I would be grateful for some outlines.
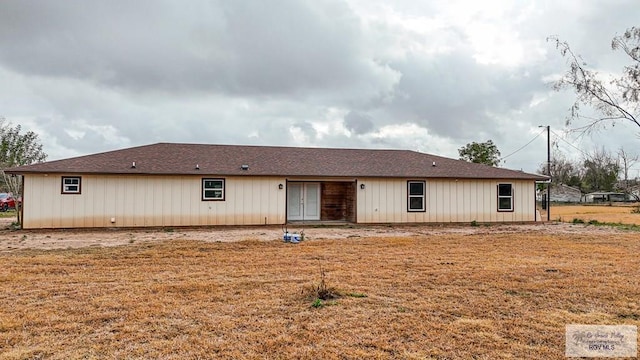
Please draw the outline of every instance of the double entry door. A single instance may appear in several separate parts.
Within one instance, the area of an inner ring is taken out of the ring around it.
[[[310,182],[287,182],[287,220],[320,220],[320,183]]]

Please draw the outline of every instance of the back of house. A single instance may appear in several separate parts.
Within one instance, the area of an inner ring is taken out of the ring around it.
[[[269,225],[299,222],[394,223],[536,222],[536,181],[545,181],[547,177],[406,150],[341,149],[195,144],[158,143],[8,169],[6,173],[23,175],[23,229],[54,228],[155,227],[232,225]]]

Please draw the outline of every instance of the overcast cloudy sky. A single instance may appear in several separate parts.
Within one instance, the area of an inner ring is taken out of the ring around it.
[[[49,1],[3,0],[0,4],[0,117],[38,133],[50,160],[159,142],[411,149],[456,158],[458,148],[470,142],[492,139],[504,156],[513,153],[543,131],[537,125],[551,125],[553,132],[563,136],[564,122],[574,95],[553,92],[548,82],[566,70],[566,62],[546,37],[556,34],[602,73],[619,72],[627,59],[610,48],[611,38],[640,21],[640,5],[637,0],[446,0],[285,0],[97,1],[79,0]],[[567,140],[586,152],[603,145],[612,152],[623,145],[627,151],[638,152],[638,127],[620,125],[597,136]],[[506,158],[503,166],[533,172],[546,160],[546,135],[542,134],[524,149]],[[560,140],[558,150],[578,156],[577,150]]]

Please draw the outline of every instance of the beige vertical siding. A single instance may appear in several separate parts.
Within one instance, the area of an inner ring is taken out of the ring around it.
[[[149,226],[251,225],[284,223],[286,211],[286,189],[278,189],[278,184],[286,184],[286,178],[268,177],[218,177],[225,179],[225,201],[201,201],[201,179],[206,176],[142,176],[82,175],[82,194],[61,194],[61,175],[26,175],[24,191],[24,228],[140,227]],[[364,184],[365,188],[356,187],[356,210],[358,223],[407,223],[430,222],[440,223],[455,222],[492,222],[535,221],[534,181],[489,180],[424,179],[426,184],[426,212],[407,212],[407,180],[422,180],[418,179],[399,179],[359,178],[357,184]],[[514,198],[514,212],[497,212],[497,186],[500,182],[513,184]]]
[[[237,225],[278,224],[285,223],[285,190],[278,189],[278,184],[285,184],[285,178],[265,177],[209,177],[225,179],[225,201],[201,201],[201,180],[204,176],[127,176],[105,175],[82,175],[82,194],[61,194],[61,175],[26,175],[24,190],[24,228],[138,227],[145,226]],[[115,218],[115,223],[111,223],[111,218]]]
[[[357,182],[365,185],[365,189],[357,188],[357,223],[385,223],[389,222],[404,223],[433,222],[437,223],[458,222],[506,222],[535,221],[535,183],[531,180],[524,181],[506,180],[470,180],[440,179],[397,179],[361,178]],[[426,212],[407,212],[407,180],[426,180]],[[498,183],[508,183],[513,185],[513,203],[514,211],[508,212],[497,212],[497,187]]]

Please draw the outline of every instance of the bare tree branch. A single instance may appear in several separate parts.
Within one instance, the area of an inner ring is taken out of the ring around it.
[[[546,40],[554,42],[561,55],[567,59],[569,68],[561,78],[553,84],[553,89],[557,91],[568,89],[573,90],[577,96],[575,101],[570,108],[570,112],[566,124],[571,125],[579,121],[584,121],[588,123],[573,130],[583,133],[591,133],[609,125],[613,126],[619,121],[624,121],[640,127],[640,121],[637,117],[638,106],[640,97],[640,29],[634,27],[629,29],[621,36],[614,37],[612,44],[613,50],[620,49],[631,58],[634,64],[624,68],[621,76],[610,82],[610,87],[605,84],[596,71],[588,69],[586,63],[581,56],[575,54],[568,43],[561,40],[557,37],[550,37]],[[581,106],[585,105],[596,111],[601,116],[593,118],[583,115]]]

